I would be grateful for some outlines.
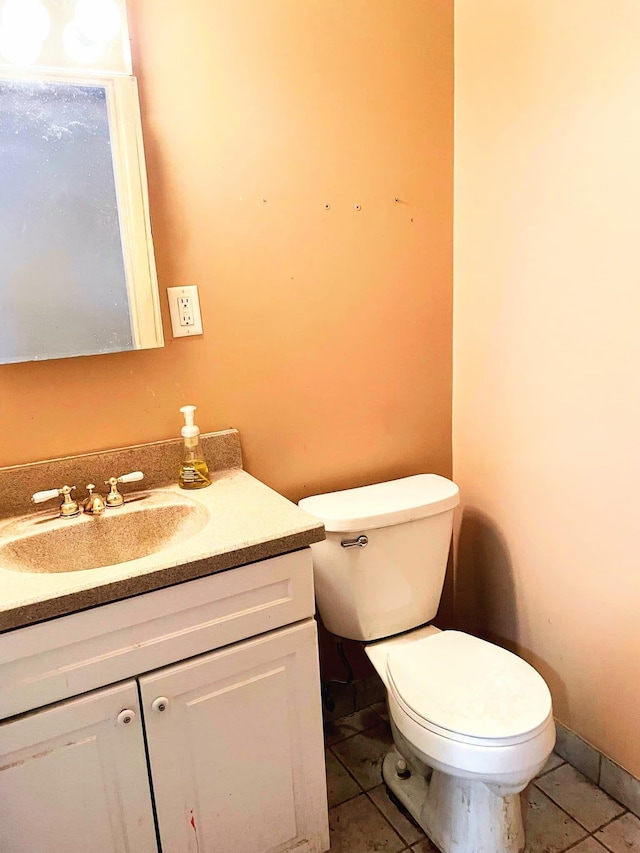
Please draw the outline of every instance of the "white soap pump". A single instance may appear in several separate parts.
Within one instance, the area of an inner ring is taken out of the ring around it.
[[[194,416],[197,406],[187,405],[180,408],[180,412],[184,415],[185,423],[181,430],[181,434],[184,440],[184,456],[180,467],[179,486],[185,489],[198,489],[212,485],[207,465],[201,448],[199,428],[194,424]]]

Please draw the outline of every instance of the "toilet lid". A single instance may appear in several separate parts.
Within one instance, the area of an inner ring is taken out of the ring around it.
[[[519,657],[497,646],[461,632],[445,631],[392,649],[386,661],[390,690],[415,719],[450,732],[474,738],[500,740],[518,738],[528,735],[545,723],[551,712],[551,696],[545,681],[536,670]]]

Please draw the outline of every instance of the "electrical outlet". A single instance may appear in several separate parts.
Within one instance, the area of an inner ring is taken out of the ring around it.
[[[175,337],[199,335],[203,332],[197,285],[167,288],[173,335]]]
[[[192,306],[192,302],[190,297],[181,296],[178,299],[179,316],[180,326],[194,326],[194,316]]]

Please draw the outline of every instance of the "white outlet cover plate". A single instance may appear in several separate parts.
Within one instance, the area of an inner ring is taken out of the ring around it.
[[[186,285],[188,286],[170,287],[167,288],[167,293],[169,304],[173,336],[174,338],[178,337],[199,335],[203,334],[202,320],[197,285]],[[194,322],[191,326],[180,325],[179,297],[190,297]]]

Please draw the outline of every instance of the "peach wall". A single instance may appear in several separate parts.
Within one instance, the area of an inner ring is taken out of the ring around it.
[[[135,69],[140,85],[153,226],[163,311],[166,286],[193,283],[200,285],[205,334],[201,339],[173,341],[165,315],[166,348],[159,350],[0,367],[0,461],[3,465],[175,436],[180,428],[179,405],[197,403],[201,429],[239,428],[248,470],[289,496],[427,470],[450,473],[453,49],[452,0],[371,0],[307,2],[129,0],[129,12]]]
[[[640,741],[638,737],[640,573],[638,569],[640,470],[640,214],[640,6],[633,0],[464,0],[456,5],[456,54],[454,384],[454,478],[460,483],[463,503],[456,586],[462,624],[520,650],[548,678],[558,719],[640,777]]]

